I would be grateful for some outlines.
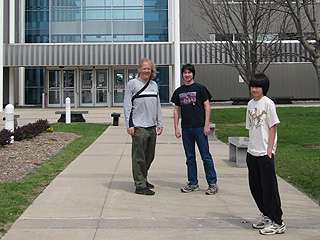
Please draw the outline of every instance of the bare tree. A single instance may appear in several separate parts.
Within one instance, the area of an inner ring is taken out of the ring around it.
[[[295,27],[295,35],[291,37],[298,40],[305,49],[310,55],[310,57],[305,56],[313,65],[315,69],[318,81],[318,86],[319,96],[320,98],[320,31],[320,27],[319,16],[320,5],[319,0],[284,0],[277,0],[275,1],[278,5],[277,11],[287,14],[291,17],[290,21]]]
[[[194,7],[198,10],[194,11],[208,26],[207,31],[211,32],[213,37],[212,42],[218,44],[212,44],[213,48],[218,51],[226,53],[231,60],[231,66],[235,67],[238,71],[240,75],[247,84],[250,78],[257,72],[264,72],[269,65],[280,52],[281,45],[278,35],[286,29],[286,15],[275,11],[274,1],[264,0],[245,0],[241,1],[219,0],[192,0]],[[196,41],[207,41],[190,26],[189,29],[190,33]],[[222,59],[218,59],[223,63]]]

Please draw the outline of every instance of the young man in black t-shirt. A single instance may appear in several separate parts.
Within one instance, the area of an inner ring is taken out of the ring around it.
[[[184,85],[176,89],[172,96],[171,101],[175,104],[174,113],[174,118],[175,134],[177,138],[181,138],[181,133],[178,126],[179,124],[179,116],[181,116],[182,139],[185,152],[188,177],[188,184],[180,190],[186,193],[199,190],[197,174],[197,168],[195,148],[195,144],[196,142],[204,165],[206,178],[208,185],[208,189],[206,190],[206,194],[211,195],[216,194],[218,191],[216,171],[215,170],[213,160],[209,150],[208,137],[207,137],[210,133],[209,123],[210,119],[210,105],[209,101],[212,97],[210,93],[204,85],[194,82],[195,70],[194,66],[190,64],[182,66],[181,73],[184,80]]]

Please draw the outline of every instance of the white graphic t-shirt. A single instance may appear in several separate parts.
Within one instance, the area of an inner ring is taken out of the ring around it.
[[[275,125],[280,123],[279,119],[276,112],[276,108],[274,102],[270,99],[265,96],[257,101],[253,99],[249,101],[246,114],[246,128],[249,129],[249,140],[248,151],[251,155],[256,156],[263,156],[267,155],[267,151],[269,135],[269,128]],[[277,145],[277,133],[276,135],[272,153],[275,154]]]

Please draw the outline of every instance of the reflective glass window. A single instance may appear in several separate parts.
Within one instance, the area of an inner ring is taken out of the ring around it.
[[[143,0],[113,0],[113,6],[143,6]]]
[[[26,30],[25,33],[25,42],[28,43],[49,43],[49,30],[47,29],[43,30]]]
[[[83,12],[83,18],[84,22],[86,20],[111,20],[111,9],[97,8],[85,8]]]
[[[168,41],[168,29],[146,29],[145,32],[145,41],[148,42],[164,42]]]
[[[117,8],[113,10],[113,18],[116,19],[143,19],[143,8],[139,8],[121,9],[117,9]]]
[[[168,1],[164,0],[49,0],[26,0],[26,22],[25,26],[26,32],[26,42],[31,42],[36,41],[57,43],[60,42],[110,42],[133,41],[137,42],[168,41]],[[49,15],[49,4],[51,4],[51,11]],[[50,29],[51,37],[48,34],[50,25]]]
[[[159,10],[146,10],[145,13],[145,27],[148,28],[167,28],[168,26],[168,13],[167,11]]]
[[[49,0],[26,0],[26,10],[48,10],[49,8]]]
[[[57,7],[55,6],[64,7],[81,7],[81,1],[83,0],[51,0],[52,7]]]
[[[112,36],[110,35],[85,35],[84,34],[83,39],[84,37],[83,42],[111,42],[112,40]]]
[[[42,103],[42,93],[44,93],[45,84],[45,69],[43,68],[30,69],[26,68],[25,73],[25,103],[28,104],[37,105],[41,105]]]
[[[168,9],[168,1],[160,0],[146,0],[144,1],[145,7],[145,9]]]
[[[52,43],[74,43],[81,42],[81,35],[52,35],[51,40]]]
[[[112,0],[83,0],[83,6],[86,7],[104,6],[111,6],[112,2]]]
[[[156,75],[153,80],[157,83],[159,90],[160,102],[163,103],[168,103],[169,101],[169,67],[167,66],[162,66],[160,67],[156,67],[157,70]]]
[[[25,28],[28,29],[48,29],[49,27],[49,11],[26,11],[25,20]]]
[[[50,12],[52,13],[51,17],[52,21],[80,21],[81,19],[81,8],[55,8]]]

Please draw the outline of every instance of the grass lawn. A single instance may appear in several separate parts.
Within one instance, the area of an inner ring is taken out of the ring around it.
[[[57,175],[81,153],[88,147],[107,129],[108,125],[84,123],[73,123],[69,124],[61,123],[56,123],[54,124],[50,124],[54,131],[59,132],[72,132],[81,136],[62,150],[48,161],[44,163],[38,168],[37,168],[20,181],[0,184],[0,237],[9,229],[11,225],[23,212],[45,188]]]
[[[279,176],[296,187],[307,195],[313,200],[318,201],[320,192],[320,108],[314,107],[278,107],[277,111],[280,121],[278,128],[278,145],[275,159],[276,171]],[[248,136],[248,130],[245,129],[245,121],[246,107],[242,108],[222,109],[216,109],[212,110],[211,119],[216,125],[216,134],[218,139],[226,143],[229,136]]]

